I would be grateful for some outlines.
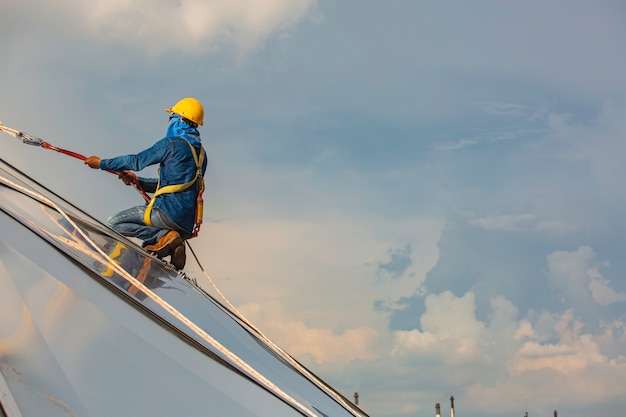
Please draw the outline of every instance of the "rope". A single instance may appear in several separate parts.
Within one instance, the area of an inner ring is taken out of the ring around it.
[[[23,143],[44,148],[45,149],[52,150],[60,153],[80,160],[84,161],[88,158],[80,153],[73,152],[73,151],[57,147],[39,138],[3,125],[0,120],[0,130],[8,134],[21,140]],[[140,193],[146,202],[150,201],[150,196],[142,189],[137,178],[133,178],[132,183],[133,187]],[[105,170],[112,174],[119,175],[119,173],[111,170]]]

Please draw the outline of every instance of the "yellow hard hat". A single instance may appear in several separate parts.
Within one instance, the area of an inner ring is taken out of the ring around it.
[[[195,123],[199,125],[203,125],[204,113],[203,107],[199,100],[193,98],[187,97],[189,98],[184,98],[179,101],[172,107],[166,110],[166,112],[176,114]]]

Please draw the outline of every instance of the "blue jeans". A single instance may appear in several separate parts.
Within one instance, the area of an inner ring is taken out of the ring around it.
[[[122,211],[109,217],[107,223],[111,228],[123,236],[139,238],[143,241],[143,246],[154,244],[170,230],[175,230],[180,233],[183,238],[187,238],[188,234],[169,218],[163,211],[158,208],[152,208],[150,221],[151,220],[152,226],[147,226],[144,222],[144,214],[147,206],[136,206]]]

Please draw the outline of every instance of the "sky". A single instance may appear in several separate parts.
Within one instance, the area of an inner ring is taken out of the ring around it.
[[[373,417],[434,416],[435,403],[442,403],[442,415],[450,415],[449,397],[454,396],[456,413],[466,417],[543,416],[623,416],[626,408],[626,279],[626,3],[620,0],[440,1],[416,0],[90,0],[3,0],[0,24],[0,119],[4,124],[81,154],[108,157],[137,153],[165,136],[168,115],[163,111],[185,96],[197,97],[205,106],[205,125],[199,129],[208,155],[204,222],[200,236],[190,242],[212,280],[229,300],[267,335],[351,400],[358,391],[360,406]],[[26,145],[5,134],[0,139],[0,156],[101,220],[122,209],[142,203],[141,197],[110,174],[89,169],[76,159]],[[187,267],[207,287],[198,267],[189,261]],[[152,166],[140,175],[155,176]]]

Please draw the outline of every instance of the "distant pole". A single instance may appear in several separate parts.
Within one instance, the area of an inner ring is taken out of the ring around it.
[[[436,403],[435,405],[436,417],[441,417],[440,407],[440,403]]]
[[[524,417],[528,417],[528,413],[526,410]]]
[[[454,401],[454,397],[452,396],[450,397],[451,405],[451,417],[455,417]]]
[[[359,404],[359,400],[358,402],[359,396],[358,392],[355,392],[354,395],[354,404],[357,405]]]
[[[557,414],[557,410],[554,410],[554,414],[553,412],[554,417],[557,417],[558,413]]]

